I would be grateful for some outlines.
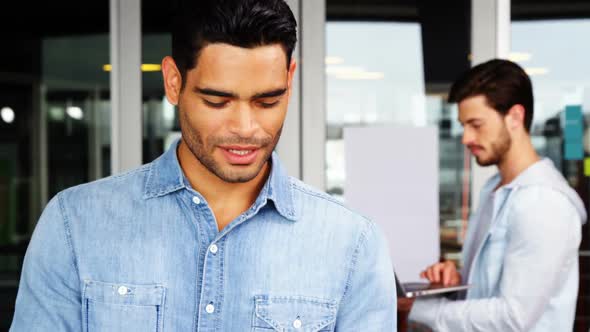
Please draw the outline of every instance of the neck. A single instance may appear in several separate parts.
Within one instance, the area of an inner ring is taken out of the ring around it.
[[[541,159],[536,152],[531,142],[529,135],[521,135],[523,136],[513,139],[510,149],[505,154],[497,165],[500,173],[501,179],[500,186],[510,183],[519,175],[529,167]]]
[[[223,180],[214,174],[199,161],[192,153],[184,141],[182,139],[177,151],[177,153],[180,165],[191,186],[200,193],[207,201],[215,217],[220,230],[253,205],[270,173],[270,166],[268,161],[262,169],[256,177],[248,182],[238,183],[231,183]]]

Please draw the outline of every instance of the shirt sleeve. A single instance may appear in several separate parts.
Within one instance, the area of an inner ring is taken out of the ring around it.
[[[374,223],[370,222],[366,232],[362,234],[352,259],[352,268],[347,283],[347,287],[339,308],[336,325],[336,331],[340,332],[347,331],[395,331],[397,322],[397,303],[394,275],[387,244],[382,232]]]
[[[35,228],[25,256],[16,303],[16,308],[10,332],[24,331],[82,331],[80,285],[67,222],[63,216],[59,194],[49,202]]]
[[[574,206],[565,195],[549,188],[528,187],[519,190],[513,199],[519,203],[513,204],[506,217],[509,218],[506,252],[503,261],[503,271],[499,286],[499,296],[491,298],[451,301],[444,299],[431,299],[416,301],[411,311],[410,318],[427,324],[437,331],[529,331],[542,315],[551,298],[570,273],[576,268],[577,252],[581,237],[580,217]]]

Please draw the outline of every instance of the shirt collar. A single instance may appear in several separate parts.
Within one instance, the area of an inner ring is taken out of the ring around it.
[[[259,198],[265,199],[273,201],[276,209],[282,216],[292,221],[296,221],[298,218],[295,207],[293,189],[290,178],[287,174],[280,161],[277,153],[273,151],[271,158],[271,172],[259,196]]]
[[[153,198],[163,196],[184,188],[189,188],[190,185],[181,168],[177,155],[177,148],[180,141],[178,138],[165,153],[151,163],[149,167],[144,189],[144,199]],[[266,204],[268,200],[272,201],[277,211],[284,217],[289,220],[293,221],[297,220],[297,215],[294,202],[293,190],[290,179],[280,162],[277,153],[273,152],[271,158],[271,172],[254,205]]]
[[[548,168],[554,168],[552,161],[548,158],[545,157],[537,161],[524,170],[514,178],[511,182],[501,186],[497,190],[510,190],[527,185],[534,184],[546,183],[551,180],[549,176],[553,172],[548,172]],[[485,190],[492,192],[496,189],[502,180],[499,171],[495,175],[490,178],[484,187]]]

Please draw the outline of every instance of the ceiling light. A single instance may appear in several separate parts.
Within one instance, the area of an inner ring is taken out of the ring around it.
[[[530,76],[539,75],[544,75],[549,73],[549,72],[548,68],[540,67],[532,67],[528,68],[524,68],[525,72]]]
[[[4,122],[9,123],[9,124],[13,122],[15,118],[15,114],[13,109],[9,107],[3,107],[0,111],[0,116]]]
[[[148,72],[161,71],[161,65],[159,64],[142,64],[141,66],[141,70],[144,72]]]
[[[81,120],[83,117],[84,116],[83,111],[80,107],[74,106],[70,106],[66,108],[66,113],[72,118],[77,120]]]
[[[340,64],[344,62],[344,59],[339,57],[333,56],[326,56],[325,59],[325,64],[328,65],[333,65]]]
[[[161,69],[161,65],[159,64],[141,64],[141,71],[145,72],[149,72],[160,71]],[[103,65],[103,71],[108,72],[110,72],[112,69],[112,65],[110,64],[107,64]]]
[[[520,52],[511,52],[508,57],[508,59],[514,62],[522,62],[530,60],[532,56],[530,53]]]
[[[365,70],[363,67],[355,66],[327,66],[325,70],[328,75],[352,74],[356,74],[365,72]]]

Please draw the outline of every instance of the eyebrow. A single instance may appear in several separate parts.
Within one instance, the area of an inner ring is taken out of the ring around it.
[[[196,87],[195,86],[194,91],[201,94],[220,97],[226,97],[235,98],[238,96],[237,95],[233,93],[216,90],[208,88],[202,88]]]
[[[253,99],[269,98],[274,97],[282,96],[288,90],[285,88],[281,89],[279,89],[267,92],[255,94],[252,98]]]
[[[234,98],[238,98],[238,95],[234,93],[228,92],[207,88],[203,88],[195,87],[194,90],[195,92],[206,95],[220,97]],[[281,88],[283,89],[278,89],[266,92],[258,93],[252,96],[251,99],[256,99],[276,97],[286,94],[287,88]]]

